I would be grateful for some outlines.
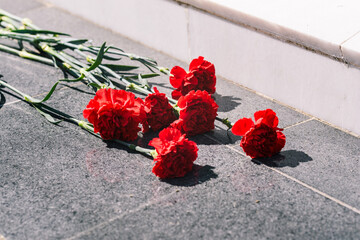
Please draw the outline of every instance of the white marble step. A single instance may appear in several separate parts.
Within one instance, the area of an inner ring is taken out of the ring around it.
[[[360,7],[360,2],[353,0],[309,0],[297,1],[275,0],[160,0],[43,0],[106,27],[186,62],[201,55],[215,64],[217,74],[275,100],[316,117],[347,131],[360,135],[360,69]]]

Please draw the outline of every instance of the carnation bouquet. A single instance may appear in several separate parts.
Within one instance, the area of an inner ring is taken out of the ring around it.
[[[72,77],[55,81],[52,87],[43,99],[37,99],[32,97],[4,81],[0,80],[0,86],[8,88],[20,96],[49,121],[54,124],[59,124],[62,119],[73,123],[103,140],[111,140],[152,158],[154,162],[152,172],[160,178],[182,177],[192,170],[193,164],[198,156],[198,148],[195,142],[188,139],[189,137],[206,133],[214,129],[216,120],[225,125],[236,135],[243,136],[240,145],[246,154],[252,158],[265,157],[270,157],[281,151],[285,144],[285,137],[278,125],[278,119],[275,112],[270,109],[258,111],[254,114],[255,122],[249,118],[242,118],[233,124],[226,118],[220,118],[217,113],[218,105],[212,96],[216,91],[216,84],[215,65],[200,56],[190,62],[188,71],[178,66],[167,68],[159,66],[155,60],[126,52],[115,46],[108,45],[104,42],[101,46],[95,46],[89,39],[76,39],[65,33],[40,29],[28,19],[23,19],[0,9],[0,37],[18,43],[18,48],[0,43],[0,50],[28,59],[50,65],[58,68]],[[59,84],[65,82],[83,82],[94,92],[94,96],[82,110],[84,119],[77,119],[48,105],[46,101],[50,99]],[[161,74],[168,75],[170,85],[174,88],[170,96],[160,92],[151,79]],[[151,140],[148,145],[154,148],[144,148],[134,144],[140,133],[145,134],[149,131],[160,131],[158,137]],[[121,63],[123,58],[140,63],[140,67]]]

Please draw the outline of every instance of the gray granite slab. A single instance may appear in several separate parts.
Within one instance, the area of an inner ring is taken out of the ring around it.
[[[98,139],[70,124],[63,123],[58,127],[53,126],[37,114],[35,110],[24,104],[9,105],[1,109],[1,118],[6,120],[1,129],[0,166],[1,171],[0,186],[0,233],[9,239],[44,239],[69,237],[79,231],[83,231],[96,224],[111,218],[128,209],[135,208],[143,202],[155,197],[154,194],[162,195],[172,191],[171,186],[158,180],[151,172],[152,160],[114,144],[108,144]]]
[[[217,178],[191,188],[180,188],[179,191],[155,203],[151,202],[108,221],[96,227],[76,235],[71,239],[213,239],[357,239],[360,233],[360,216],[353,212],[333,202],[298,184],[256,164],[236,153],[227,151],[221,145],[205,146],[201,145],[201,154],[215,167],[214,171],[219,174]],[[220,154],[223,159],[216,159]]]
[[[282,154],[275,157],[270,165],[275,167],[288,174],[358,209],[360,209],[360,147],[360,139],[350,135],[342,131],[331,127],[315,120],[284,130],[287,138],[287,143]]]
[[[83,239],[92,239],[165,238],[232,238],[236,237],[257,238],[293,238],[297,239],[310,238],[353,238],[359,234],[359,215],[352,212],[281,176],[202,136],[192,138],[199,144],[199,157],[193,172],[180,179],[161,181],[151,174],[151,160],[137,154],[132,154],[114,144],[109,145],[69,124],[62,123],[62,127],[55,127],[47,122],[25,103],[18,103],[2,108],[2,115],[11,120],[2,131],[2,153],[0,162],[2,171],[1,186],[1,234],[10,239],[47,238],[61,238],[75,236],[83,231],[86,235],[78,235]]]
[[[346,203],[355,208],[360,209],[360,189],[359,185],[360,179],[359,173],[360,169],[360,139],[351,135],[315,120],[312,120],[293,127],[288,128],[283,131],[286,137],[286,142],[285,146],[281,152],[271,158],[257,159],[255,161],[277,169],[297,179]],[[223,142],[229,147],[245,154],[240,146],[241,137],[229,133],[230,139],[220,125],[212,132],[206,134],[219,142]]]
[[[0,131],[1,152],[0,163],[1,174],[0,183],[1,206],[0,215],[0,234],[10,239],[18,239],[39,238],[43,239],[68,237],[118,215],[130,209],[136,208],[149,201],[154,201],[176,191],[179,186],[191,186],[218,178],[211,165],[202,156],[192,172],[184,179],[167,182],[158,180],[151,172],[152,160],[113,143],[105,142],[91,135],[72,124],[63,122],[56,126],[48,122],[33,108],[25,102],[18,102],[13,104],[3,106],[0,110],[2,127]],[[69,88],[55,92],[53,97],[47,104],[81,119],[81,111],[89,100],[88,94],[81,94]],[[145,138],[135,141],[146,148],[149,139]],[[210,144],[212,140],[206,139],[204,143]],[[85,88],[81,84],[78,88]],[[152,132],[153,138],[157,134]]]

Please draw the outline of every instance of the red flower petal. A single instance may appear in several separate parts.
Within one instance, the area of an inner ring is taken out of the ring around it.
[[[186,76],[186,80],[183,84],[185,88],[186,86],[190,85],[196,85],[198,84],[198,80],[194,75],[193,73],[188,73]]]
[[[172,68],[171,73],[173,76],[170,77],[170,81],[171,85],[175,88],[177,88],[181,87],[183,80],[184,79],[186,75],[186,71],[182,68],[178,66],[176,66]]]
[[[157,88],[158,87],[153,87],[155,93],[160,93]]]
[[[254,113],[255,121],[256,124],[264,123],[270,127],[275,128],[277,127],[278,123],[279,122],[275,112],[271,109],[268,109],[264,110],[258,111]]]
[[[177,129],[170,127],[163,130],[159,133],[159,138],[165,141],[178,141],[182,135],[181,133],[182,132]]]
[[[152,146],[157,149],[160,149],[163,143],[163,141],[159,138],[156,138],[152,139],[149,143],[150,146]]]
[[[232,133],[236,135],[243,136],[254,126],[254,123],[252,119],[250,118],[241,118],[243,119],[239,119],[233,126],[232,129]]]
[[[281,151],[281,150],[285,145],[286,141],[286,137],[285,136],[282,132],[278,131],[277,132],[277,141],[274,152],[277,153]]]
[[[190,64],[189,67],[189,71],[192,71],[193,69],[198,67],[201,66],[201,65],[204,61],[204,57],[200,56],[196,59],[193,59]]]
[[[176,100],[178,100],[182,95],[180,91],[176,90],[174,90],[171,95],[172,95],[172,98]]]

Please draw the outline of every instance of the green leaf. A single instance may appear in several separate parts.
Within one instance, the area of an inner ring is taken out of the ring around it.
[[[123,56],[127,56],[127,55],[122,49],[111,46],[110,47],[109,45],[108,50],[104,55],[104,59],[111,60],[116,60],[114,61],[121,60],[121,58],[119,57],[113,57],[109,55],[113,54],[111,55]],[[89,49],[93,51],[99,51],[100,47],[94,46],[90,46]],[[121,52],[119,52],[111,51],[110,49],[116,49]]]
[[[161,75],[159,74],[156,73],[152,74],[143,74],[142,73],[141,78],[151,78],[156,77]],[[139,79],[139,76],[130,76],[132,77],[128,77],[126,78],[135,79]]]
[[[61,122],[63,120],[56,120],[49,114],[43,111],[34,104],[32,104],[35,109],[50,122],[54,124],[57,124]]]
[[[89,41],[86,39],[78,39],[70,38],[68,39],[61,39],[61,42],[58,42],[52,46],[55,49],[61,51],[59,50],[63,50],[69,48],[73,50],[73,49],[77,48],[77,45],[80,45],[85,43]]]
[[[139,68],[138,66],[121,65],[112,64],[102,64],[105,66],[109,68],[114,71],[128,71]]]
[[[108,49],[108,47],[105,51],[105,46],[106,42],[104,42],[99,51],[96,59],[94,63],[87,69],[86,70],[86,71],[90,71],[93,70],[101,64],[104,54]]]
[[[82,75],[76,79],[60,79],[59,82],[77,82],[82,80],[83,78],[84,80],[85,75],[84,74],[80,74]]]
[[[55,90],[57,85],[59,84],[59,81],[55,83],[49,92],[42,100],[38,100],[34,98],[26,99],[28,101],[35,104],[44,102],[48,100],[51,96]]]
[[[115,58],[117,57],[111,57],[107,55],[104,55],[104,59],[112,61],[118,61],[122,59],[121,57]]]
[[[96,54],[98,51],[99,47],[90,46],[90,47],[85,48],[81,49],[81,51],[85,51],[90,52],[94,54]],[[104,54],[103,58],[107,60],[116,61],[121,60],[121,57],[111,57],[107,55],[109,54]],[[124,54],[114,53],[112,54],[114,54],[122,56],[124,56]],[[109,51],[106,52],[109,53]]]
[[[70,36],[69,34],[58,32],[50,31],[46,30],[42,30],[26,29],[15,29],[17,30],[13,30],[10,32],[21,33],[38,34],[50,34],[55,35]]]
[[[85,43],[88,42],[88,39],[73,39],[66,41],[66,42],[77,45],[80,45]]]
[[[75,79],[61,79],[55,83],[51,89],[45,97],[41,100],[36,99],[29,96],[25,96],[25,100],[31,103],[35,104],[42,103],[48,100],[51,96],[55,90],[57,86],[60,82],[74,82],[81,81],[85,76],[86,75],[82,74],[81,75],[79,78]]]
[[[61,51],[68,48],[69,47],[65,45],[60,43],[56,43],[58,44],[51,45],[51,47],[58,51]]]
[[[144,57],[139,56],[138,59],[143,61],[149,64],[150,62],[150,64],[154,64],[157,65],[157,62],[154,60],[150,58]]]
[[[52,54],[51,57],[53,62],[53,66],[56,68],[60,68],[58,66],[58,63],[56,59]]]
[[[102,89],[102,85],[101,87],[99,84],[92,82],[93,83],[89,83],[88,86],[90,86],[97,89],[97,90]]]
[[[113,46],[108,47],[111,49],[114,49],[120,51],[121,52],[125,52],[121,49]],[[115,53],[116,54],[115,52],[111,52],[111,53]]]

